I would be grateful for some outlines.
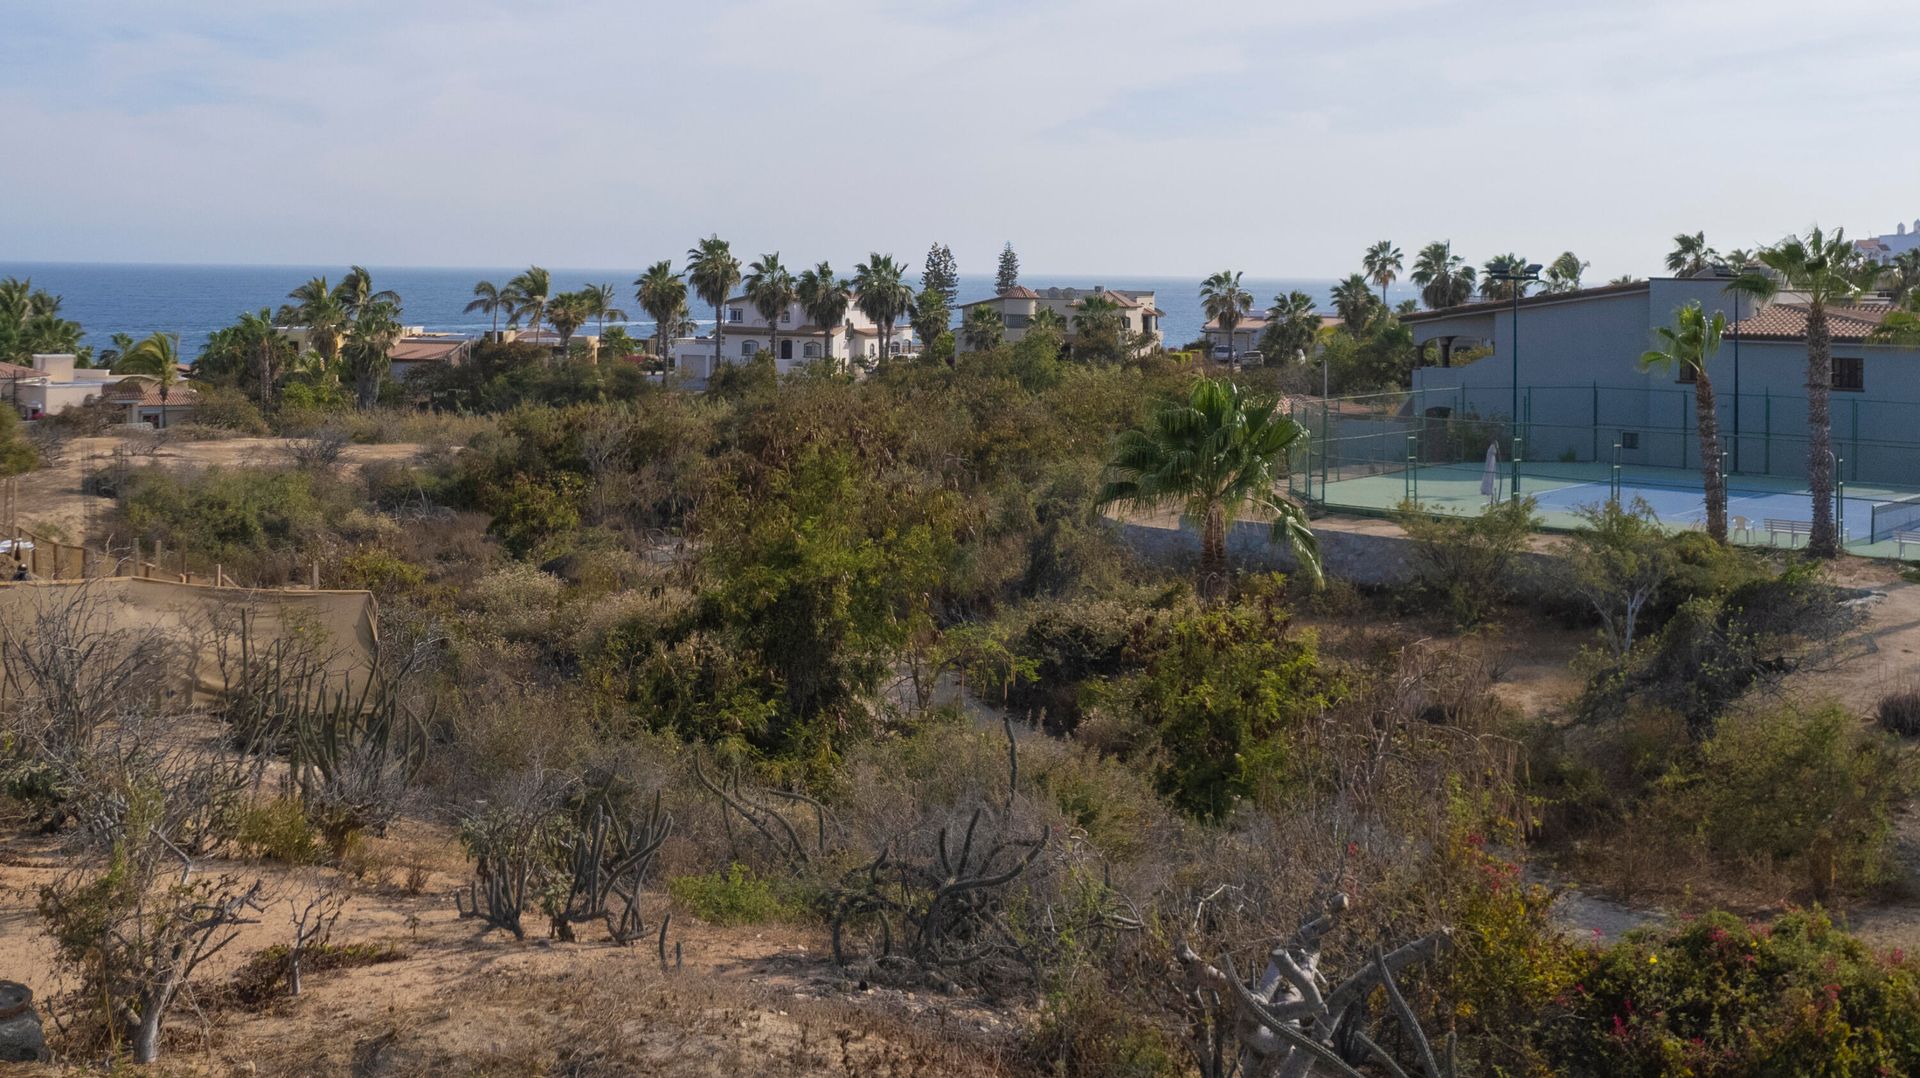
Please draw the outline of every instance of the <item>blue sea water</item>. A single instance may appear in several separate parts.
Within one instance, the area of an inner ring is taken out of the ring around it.
[[[0,261],[0,277],[30,278],[35,286],[62,297],[62,315],[83,325],[88,345],[105,348],[116,331],[139,337],[158,331],[180,334],[183,354],[195,357],[211,332],[234,321],[244,311],[279,307],[290,290],[315,275],[337,282],[347,267],[101,263],[35,263]],[[463,312],[477,280],[503,283],[523,268],[370,267],[376,289],[392,289],[402,296],[405,323],[435,331],[477,334],[491,327],[487,316]],[[1198,278],[1121,276],[1064,277],[1023,273],[1021,282],[1030,287],[1064,286],[1154,290],[1164,315],[1163,327],[1169,347],[1197,339],[1205,319],[1201,309]],[[1247,279],[1242,282],[1254,296],[1256,309],[1265,307],[1277,293],[1298,289],[1315,296],[1325,311],[1333,281],[1322,279]],[[552,269],[554,291],[572,290],[588,283],[610,283],[630,301],[636,270]],[[961,302],[990,296],[992,276],[961,274]],[[647,336],[653,329],[633,302],[622,303],[637,319],[624,324],[636,336]],[[1405,282],[1397,282],[1388,292],[1394,303],[1415,293]]]

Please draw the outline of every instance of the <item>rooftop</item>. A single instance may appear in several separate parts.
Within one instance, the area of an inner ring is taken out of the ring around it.
[[[1541,293],[1521,298],[1518,305],[1522,308],[1549,304],[1632,294],[1649,290],[1650,282],[1643,280],[1622,284],[1612,284],[1555,293]],[[1511,299],[1484,300],[1436,310],[1424,310],[1401,316],[1401,321],[1412,323],[1434,319],[1510,311],[1516,306]]]
[[[1801,340],[1805,338],[1810,310],[1806,303],[1773,303],[1739,322],[1737,331],[1731,329],[1726,336],[1750,340]],[[1893,308],[1890,303],[1880,302],[1827,307],[1825,312],[1832,341],[1862,343]]]

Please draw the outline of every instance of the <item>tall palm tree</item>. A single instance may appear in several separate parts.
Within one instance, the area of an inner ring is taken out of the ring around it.
[[[1233,521],[1249,508],[1273,515],[1272,537],[1290,545],[1302,569],[1318,582],[1321,576],[1318,548],[1303,508],[1279,493],[1289,449],[1306,434],[1303,428],[1281,412],[1273,400],[1248,396],[1225,378],[1196,380],[1186,400],[1166,402],[1145,427],[1123,432],[1115,442],[1097,503],[1150,511],[1176,505],[1201,528],[1200,588],[1204,595],[1223,594],[1228,566],[1226,535]]]
[[[392,290],[373,291],[371,273],[363,267],[356,265],[351,267],[334,291],[344,310],[348,321],[354,320],[362,309],[374,302],[387,302],[397,307],[400,303],[400,296]]]
[[[1307,352],[1313,345],[1321,324],[1314,297],[1300,290],[1295,290],[1277,296],[1266,312],[1268,326],[1261,339],[1261,350],[1267,364],[1290,362]]]
[[[685,308],[687,292],[685,281],[674,271],[670,260],[662,260],[651,265],[634,283],[636,301],[654,322],[658,354],[664,360],[670,349],[672,322],[676,313]]]
[[[781,318],[787,313],[796,298],[796,286],[792,274],[781,262],[778,251],[763,256],[749,265],[749,272],[743,281],[747,298],[769,326],[769,352],[778,358],[778,329]]]
[[[1229,354],[1229,364],[1237,367],[1238,351],[1234,346],[1235,331],[1250,309],[1253,296],[1241,286],[1242,272],[1223,270],[1207,278],[1201,285],[1200,296],[1206,317],[1219,325],[1224,334]]]
[[[1727,542],[1727,493],[1722,469],[1714,392],[1707,363],[1718,350],[1727,325],[1724,315],[1717,311],[1708,317],[1696,300],[1678,310],[1674,327],[1656,327],[1664,347],[1646,351],[1639,360],[1642,371],[1678,372],[1682,379],[1694,381],[1696,418],[1706,510],[1707,533],[1717,542]]]
[[[1471,297],[1476,276],[1474,268],[1452,252],[1448,241],[1436,241],[1425,245],[1416,257],[1410,279],[1421,288],[1421,300],[1429,309],[1438,310],[1460,305]]]
[[[1103,294],[1091,294],[1078,302],[1072,320],[1075,338],[1074,358],[1096,361],[1116,362],[1122,359],[1125,348],[1125,326],[1123,310],[1115,300]]]
[[[1383,308],[1387,305],[1387,289],[1403,267],[1403,253],[1388,240],[1381,240],[1370,246],[1363,256],[1363,268],[1368,279],[1379,286],[1381,303]]]
[[[1678,277],[1690,277],[1720,263],[1720,255],[1705,241],[1704,230],[1690,234],[1681,233],[1673,237],[1673,248],[1666,257],[1665,264],[1667,270]]]
[[[837,278],[829,262],[823,261],[799,275],[796,291],[799,301],[809,321],[820,328],[823,342],[822,355],[830,369],[836,365],[833,355],[833,335],[844,321],[853,298],[849,281]]]
[[[963,320],[961,337],[969,351],[986,351],[998,346],[1004,337],[1004,319],[1000,312],[985,303],[969,307]]]
[[[350,318],[340,297],[323,276],[313,278],[291,291],[287,297],[295,303],[282,305],[276,317],[282,323],[305,328],[307,344],[330,364],[339,358],[343,336]]]
[[[172,387],[179,381],[179,355],[177,337],[163,332],[154,332],[136,343],[122,355],[113,369],[113,373],[146,375],[155,379],[161,400],[160,428],[168,426],[167,407]]]
[[[880,362],[884,364],[889,361],[896,322],[910,311],[913,296],[912,289],[904,280],[904,269],[892,256],[873,252],[866,262],[857,264],[853,281],[856,307],[880,328],[882,340]]]
[[[714,371],[718,371],[722,358],[722,307],[726,302],[732,289],[740,281],[740,262],[732,254],[728,242],[720,239],[717,234],[701,241],[687,252],[686,275],[696,294],[714,308]]]
[[[536,336],[547,318],[547,311],[551,296],[551,276],[545,268],[531,265],[527,270],[513,277],[508,283],[505,290],[510,298],[509,326],[517,325],[522,318],[531,318],[531,330]]]
[[[1379,302],[1371,291],[1368,280],[1356,272],[1332,288],[1330,296],[1336,315],[1340,317],[1348,331],[1356,335],[1365,331],[1379,308]]]
[[[1490,258],[1483,267],[1480,291],[1482,298],[1488,300],[1512,300],[1516,293],[1523,298],[1531,281],[1511,279],[1501,280],[1496,277],[1502,274],[1521,274],[1530,265],[1525,258],[1516,254],[1508,253]]]
[[[1563,293],[1580,289],[1582,275],[1589,264],[1570,251],[1566,251],[1559,256],[1545,269],[1545,289],[1546,293]]]
[[[1791,237],[1756,254],[1762,269],[1748,269],[1731,282],[1730,289],[1763,301],[1790,290],[1807,305],[1808,476],[1812,502],[1812,530],[1807,548],[1816,557],[1834,557],[1839,551],[1833,503],[1835,476],[1831,450],[1830,397],[1832,374],[1831,338],[1827,318],[1828,305],[1847,302],[1873,286],[1881,267],[1860,257],[1839,228],[1828,234],[1816,227],[1805,237]]]
[[[615,287],[607,282],[596,285],[590,284],[583,288],[582,293],[587,299],[593,315],[598,321],[599,334],[604,337],[607,321],[625,322],[629,319],[627,313],[614,305],[616,293]]]
[[[466,313],[483,312],[489,314],[491,321],[491,333],[496,339],[498,335],[499,312],[511,308],[513,300],[510,294],[492,282],[483,280],[475,284],[472,294],[475,298],[463,308]]]
[[[390,353],[402,330],[399,320],[401,308],[391,300],[378,297],[363,305],[348,331],[343,352],[344,366],[354,382],[357,406],[362,409],[370,408],[377,402],[380,383],[390,367]]]
[[[580,326],[591,320],[594,307],[594,294],[590,288],[577,291],[565,292],[551,298],[545,306],[546,319],[553,327],[558,337],[558,353],[564,356],[567,352],[573,335]]]
[[[245,357],[256,383],[259,403],[264,407],[270,406],[273,398],[273,389],[282,368],[292,352],[291,344],[275,324],[268,310],[263,308],[255,312],[243,312],[232,329],[231,344]]]

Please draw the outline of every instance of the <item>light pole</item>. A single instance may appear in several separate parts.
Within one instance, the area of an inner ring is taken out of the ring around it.
[[[1520,495],[1518,463],[1521,441],[1519,433],[1519,400],[1518,325],[1519,303],[1526,284],[1539,281],[1542,265],[1535,263],[1521,267],[1509,266],[1505,269],[1487,274],[1488,279],[1508,283],[1512,297],[1511,370],[1511,392],[1510,421],[1513,430],[1511,461],[1512,468],[1511,495],[1516,502]]]

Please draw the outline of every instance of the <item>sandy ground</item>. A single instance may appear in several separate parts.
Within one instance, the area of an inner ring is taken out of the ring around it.
[[[99,512],[111,503],[83,492],[84,478],[91,472],[111,465],[116,450],[123,450],[131,467],[205,468],[289,463],[291,438],[243,438],[197,441],[170,440],[145,433],[69,439],[57,461],[17,479],[17,511],[20,525],[68,542],[79,542],[87,527],[89,508]],[[408,461],[420,455],[426,447],[413,444],[346,445],[341,456],[341,465],[354,466],[377,461]]]
[[[1009,1055],[1016,1016],[966,999],[849,984],[831,962],[822,932],[783,926],[713,927],[676,915],[668,939],[680,948],[680,967],[663,971],[651,944],[625,948],[610,943],[598,926],[584,926],[578,944],[543,940],[544,919],[530,913],[527,941],[457,916],[451,897],[466,869],[457,846],[446,833],[412,822],[374,845],[375,873],[350,885],[336,871],[209,861],[200,871],[267,881],[270,896],[260,919],[205,968],[196,999],[177,1008],[166,1032],[169,1071],[212,1074],[381,1074],[514,1073],[726,1075],[780,1071],[793,1076],[838,1074],[991,1075],[1026,1073]],[[399,960],[309,974],[304,994],[255,1011],[218,1003],[215,990],[257,951],[290,938],[289,909],[323,888],[343,886],[351,896],[332,937],[335,944],[386,943],[399,948]],[[26,982],[44,1002],[71,988],[33,911],[38,888],[66,870],[70,853],[50,839],[9,829],[0,845],[0,976]],[[403,886],[409,871],[423,873],[416,891]]]

